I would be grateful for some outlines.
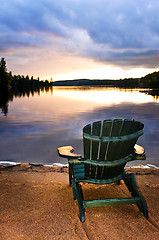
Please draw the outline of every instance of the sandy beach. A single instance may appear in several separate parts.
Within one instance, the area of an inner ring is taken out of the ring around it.
[[[153,169],[127,169],[127,171],[135,172],[138,186],[140,191],[146,200],[149,212],[149,219],[147,220],[143,217],[135,205],[130,205],[90,208],[86,208],[86,221],[83,223],[80,222],[77,202],[73,200],[72,189],[68,184],[68,168],[38,166],[27,164],[20,164],[16,166],[9,167],[0,166],[0,240],[32,240],[36,239],[40,240],[49,239],[47,240],[58,239],[80,239],[84,240],[91,239],[111,239],[115,240],[120,239],[134,239],[151,240],[159,239],[159,170]],[[108,198],[115,197],[123,197],[128,196],[128,192],[123,183],[120,185],[113,184],[105,186],[98,185],[84,184],[84,196],[88,199],[100,197]]]

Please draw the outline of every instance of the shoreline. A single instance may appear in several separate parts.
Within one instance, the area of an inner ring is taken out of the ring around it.
[[[24,172],[40,172],[52,172],[69,173],[68,165],[65,165],[65,166],[61,164],[59,165],[44,165],[40,164],[24,163],[16,163],[18,164],[13,164],[1,165],[0,163],[0,173],[4,171],[7,172],[19,172],[17,171]],[[159,176],[159,168],[153,165],[149,166],[145,165],[140,165],[142,166],[137,166],[125,167],[125,171],[127,172],[134,173],[137,175],[152,175]],[[159,181],[157,182],[159,183]],[[159,184],[157,185],[159,186]]]
[[[28,164],[33,166],[37,166],[52,167],[68,167],[68,164],[54,163],[51,165],[52,164],[47,165],[35,163],[22,163],[18,162],[4,161],[0,161],[0,167],[3,166],[10,167],[19,165],[24,164]],[[153,164],[149,164],[143,165],[145,164],[138,164],[140,165],[125,166],[125,168],[129,168],[134,169],[132,168],[141,169],[151,169],[149,168],[155,169],[159,169],[159,167]]]
[[[104,239],[113,240],[119,239],[123,240],[132,239],[138,240],[142,239],[150,240],[148,239],[159,240],[159,170],[152,168],[147,169],[139,168],[126,168],[126,171],[135,173],[139,190],[144,197],[147,203],[149,214],[148,220],[145,219],[135,205],[127,205],[92,208],[86,209],[86,221],[83,223],[80,222],[77,201],[73,201],[72,189],[69,185],[68,167],[55,167],[24,163],[12,166],[0,166],[0,235],[2,240],[29,240],[33,239],[44,240],[57,239],[88,240],[106,240]],[[128,194],[126,190],[125,186],[122,182],[120,185],[110,184],[103,186],[95,186],[91,184],[84,184],[84,194],[88,197],[94,199],[103,194],[107,198],[115,196],[118,197],[123,197]]]

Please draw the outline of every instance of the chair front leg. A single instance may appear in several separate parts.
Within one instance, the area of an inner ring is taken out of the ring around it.
[[[76,189],[78,204],[80,216],[80,219],[82,223],[85,221],[85,210],[83,206],[83,195],[81,187],[80,187],[78,182],[76,182]]]
[[[73,165],[68,159],[69,163],[69,185],[71,186],[72,185],[72,181],[73,169]]]

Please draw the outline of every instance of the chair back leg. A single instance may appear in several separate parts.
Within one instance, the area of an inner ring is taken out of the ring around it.
[[[128,189],[132,196],[133,197],[139,197],[141,201],[137,202],[137,205],[141,213],[143,213],[144,216],[147,220],[148,216],[148,211],[146,203],[140,192],[139,192],[137,187],[136,182],[135,174],[133,173],[130,174],[126,174],[126,177],[124,178],[123,179]]]

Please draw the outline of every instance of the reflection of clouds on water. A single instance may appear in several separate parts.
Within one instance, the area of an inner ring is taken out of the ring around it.
[[[11,135],[20,136],[28,134],[31,135],[29,134],[33,135],[43,131],[49,131],[47,130],[48,126],[46,125],[41,124],[37,122],[32,122],[22,123],[16,122],[18,123],[3,122],[2,124],[1,122],[0,130],[1,136],[6,135]]]

